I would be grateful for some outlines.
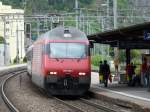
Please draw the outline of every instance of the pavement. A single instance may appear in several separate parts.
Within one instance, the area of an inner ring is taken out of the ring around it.
[[[144,111],[145,112],[150,112],[150,92],[146,89],[148,88],[136,87],[128,87],[127,84],[119,84],[117,83],[119,82],[115,81],[111,83],[109,81],[109,84],[107,88],[106,87],[105,88],[103,84],[99,84],[99,78],[98,73],[92,72],[91,79],[91,87],[90,91],[91,91],[96,94],[102,96],[104,100],[104,98],[105,96],[108,101],[109,97],[113,103],[113,101],[116,103],[121,103],[121,101],[125,103],[121,105],[125,105],[124,104],[129,107],[134,105],[135,107],[139,107],[141,110],[141,107]]]

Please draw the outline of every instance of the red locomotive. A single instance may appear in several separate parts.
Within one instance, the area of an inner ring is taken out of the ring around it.
[[[28,60],[27,66],[28,72],[31,76],[32,82],[36,84],[38,86],[47,90],[50,94],[55,95],[81,95],[87,91],[90,87],[91,77],[91,66],[90,57],[89,42],[85,34],[77,29],[72,27],[66,28],[62,27],[58,27],[44,34],[36,41],[34,43],[28,50],[27,53],[27,62]]]

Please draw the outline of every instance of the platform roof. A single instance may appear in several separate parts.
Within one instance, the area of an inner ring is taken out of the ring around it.
[[[144,35],[146,31],[149,32],[150,32],[150,22],[147,22],[145,23],[134,25],[127,27],[122,28],[108,31],[98,33],[90,35],[88,35],[88,39],[93,42],[96,43],[108,44],[113,47],[119,47],[120,49],[124,49],[128,48],[133,49],[150,49],[150,40],[148,40],[144,39]]]

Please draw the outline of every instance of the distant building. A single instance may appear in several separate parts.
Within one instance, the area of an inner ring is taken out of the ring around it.
[[[2,56],[4,57],[0,59],[0,62],[4,62],[5,65],[9,65],[7,64],[14,62],[15,58],[17,57],[22,60],[25,55],[24,46],[24,10],[20,9],[13,9],[11,6],[7,5],[3,5],[1,1],[0,3],[0,36],[1,36],[5,39],[5,43],[4,41],[3,46],[4,47],[3,49],[1,44],[0,49],[1,49],[0,53],[0,56]],[[1,60],[4,59],[4,61]],[[2,63],[1,65],[3,65]]]

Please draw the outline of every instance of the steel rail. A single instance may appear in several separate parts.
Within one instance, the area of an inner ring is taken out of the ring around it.
[[[12,71],[6,72],[0,75],[0,78],[10,74],[15,72],[19,72],[17,71],[19,70],[14,70]],[[27,70],[26,69],[22,68],[21,68],[21,70],[18,71]],[[13,69],[13,68],[12,67],[12,69]]]
[[[77,112],[88,112],[84,110],[83,110],[78,107],[68,103],[58,98],[54,97],[53,98],[59,102],[60,102],[65,105],[73,109],[77,110]]]
[[[4,88],[8,80],[22,73],[27,72],[25,70],[21,70],[13,72],[7,74],[14,74],[8,77],[3,81],[1,89],[2,97],[5,103],[9,108],[12,112],[19,112],[19,111],[12,103],[8,98],[5,93]],[[18,73],[14,73],[17,72],[18,72]],[[20,71],[22,71],[20,72],[19,71]]]
[[[95,107],[99,109],[103,110],[107,112],[118,112],[118,111],[111,109],[103,105],[100,105],[95,103],[82,98],[80,98],[80,101],[87,104]]]

